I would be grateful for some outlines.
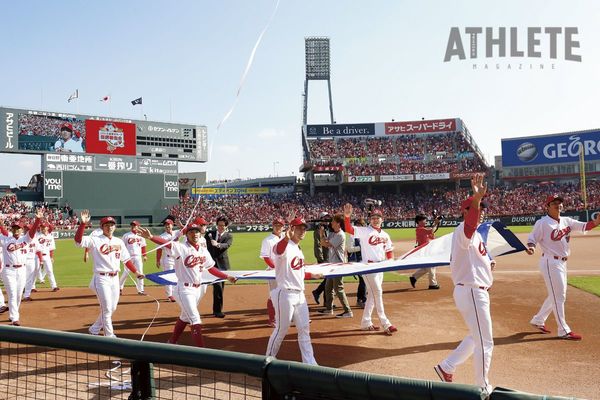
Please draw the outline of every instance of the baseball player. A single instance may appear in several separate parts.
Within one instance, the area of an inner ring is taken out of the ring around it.
[[[35,216],[35,221],[29,230],[27,234],[23,235],[23,226],[15,221],[11,226],[12,235],[5,229],[2,223],[0,223],[0,244],[3,249],[3,258],[2,279],[6,289],[8,300],[9,318],[13,325],[20,326],[20,318],[19,309],[25,284],[26,276],[25,266],[29,243],[33,241],[40,223],[43,216],[43,209],[37,208]]]
[[[424,246],[425,245],[435,238],[435,233],[439,226],[440,219],[436,218],[431,228],[426,228],[426,223],[427,219],[425,215],[420,214],[415,217],[415,222],[417,226],[415,230],[416,238],[416,247]],[[413,288],[415,288],[417,280],[423,275],[428,274],[429,281],[429,285],[428,289],[433,290],[441,289],[436,278],[436,267],[430,268],[421,268],[415,271],[410,277],[410,283]]]
[[[156,251],[156,264],[159,269],[162,267],[163,271],[171,270],[174,268],[175,260],[170,250],[170,249],[162,247]],[[173,230],[174,221],[168,218],[163,221],[165,231],[159,236],[167,241],[178,240],[180,234],[180,230]],[[167,298],[171,302],[176,302],[175,298],[173,295],[173,285],[165,285],[165,289]]]
[[[267,265],[267,270],[275,269],[275,265],[273,259],[273,248],[282,238],[283,234],[282,232],[285,222],[281,217],[278,217],[273,220],[272,225],[273,229],[271,234],[265,238],[263,240],[261,244],[260,256]],[[272,300],[269,294],[276,288],[277,282],[276,280],[268,280],[269,296],[267,303],[268,319],[268,327],[275,327],[275,311]]]
[[[572,332],[566,321],[564,305],[566,300],[567,282],[567,260],[570,254],[569,242],[571,231],[585,233],[600,224],[600,212],[594,220],[584,223],[571,218],[559,216],[563,208],[563,198],[558,195],[550,195],[545,200],[545,205],[547,209],[547,215],[538,220],[528,238],[527,253],[533,255],[536,247],[539,243],[542,252],[539,266],[547,288],[548,295],[540,309],[529,323],[544,333],[551,333],[544,323],[552,311],[557,323],[558,336],[563,339],[572,340],[582,340],[582,335]]]
[[[218,278],[227,280],[232,283],[236,282],[237,278],[226,274],[217,268],[205,245],[201,245],[201,237],[205,234],[207,223],[203,218],[198,218],[185,228],[186,241],[182,243],[175,241],[171,242],[159,236],[153,236],[147,228],[139,228],[142,236],[160,245],[166,244],[165,248],[168,248],[175,259],[174,268],[178,281],[175,290],[175,297],[181,308],[181,312],[168,343],[176,344],[187,324],[191,325],[192,338],[197,347],[205,347],[202,335],[201,320],[198,310],[198,304],[206,292],[206,285],[202,283],[202,271],[206,270]]]
[[[4,313],[4,312],[8,311],[8,307],[6,306],[4,294],[2,293],[2,289],[0,289],[0,314]],[[0,244],[0,280],[2,280],[3,257],[3,248]]]
[[[344,219],[345,231],[354,237],[359,239],[361,244],[361,255],[363,262],[378,262],[393,258],[393,247],[390,236],[382,230],[383,216],[382,212],[376,209],[371,212],[370,219],[370,226],[365,227],[353,226],[350,219],[354,208],[348,203],[344,205]],[[376,309],[379,320],[384,330],[387,335],[391,335],[398,330],[389,320],[385,314],[382,296],[383,271],[378,273],[366,274],[362,275],[368,289],[367,297],[361,323],[361,329],[367,331],[378,331],[380,328],[373,325],[371,316],[374,308]]]
[[[47,223],[41,225],[40,229],[40,233],[37,238],[38,251],[40,258],[40,269],[42,266],[46,272],[46,277],[47,275],[53,292],[60,290],[57,284],[53,271],[54,253],[56,249],[54,236],[50,233],[51,226]],[[33,281],[35,282],[35,276]]]
[[[477,228],[483,220],[483,212],[486,204],[481,202],[487,190],[487,185],[483,180],[483,175],[476,175],[471,181],[473,195],[461,202],[461,210],[464,220],[455,230],[452,238],[450,267],[452,279],[455,286],[453,294],[456,305],[469,329],[469,333],[449,356],[434,368],[440,379],[446,382],[452,382],[453,374],[457,367],[473,355],[473,364],[476,384],[481,387],[489,396],[492,390],[488,377],[493,348],[492,323],[490,313],[490,300],[488,291],[493,282],[492,271],[495,265],[488,254],[485,243]]]
[[[298,342],[302,357],[302,362],[313,365],[317,365],[312,348],[309,329],[310,322],[308,308],[304,291],[304,279],[322,279],[324,275],[305,272],[304,254],[299,246],[300,241],[305,238],[306,232],[308,226],[303,218],[297,217],[290,222],[290,226],[283,238],[274,247],[272,252],[275,269],[277,286],[271,293],[271,297],[275,310],[275,328],[270,336],[266,352],[266,356],[276,356],[293,320],[297,328],[298,336]]]
[[[131,257],[131,260],[139,273],[143,274],[143,262],[147,260],[146,251],[146,240],[137,233],[140,225],[139,222],[134,220],[130,223],[131,231],[126,233],[122,238],[123,241]],[[135,283],[139,295],[144,295],[144,279],[138,279]],[[129,275],[129,271],[125,269],[120,279],[120,294],[124,288],[125,282]]]
[[[38,242],[39,238],[39,234],[37,231],[34,237],[26,246],[27,253],[25,259],[25,284],[23,294],[22,301],[31,301],[31,292],[35,285],[35,278],[42,263],[41,256],[38,251],[40,247]],[[31,228],[25,225],[23,230],[27,231]]]
[[[97,319],[89,329],[89,334],[98,335],[102,329],[105,336],[115,337],[112,321],[112,314],[116,309],[119,298],[119,281],[118,276],[121,262],[141,280],[144,276],[136,270],[135,266],[131,260],[129,253],[123,241],[113,236],[116,222],[113,217],[105,217],[101,219],[100,224],[103,234],[98,236],[83,236],[86,225],[90,220],[90,214],[88,210],[83,210],[80,215],[80,223],[75,236],[77,246],[89,249],[93,260],[94,274],[90,286],[97,296],[100,306],[100,313]]]

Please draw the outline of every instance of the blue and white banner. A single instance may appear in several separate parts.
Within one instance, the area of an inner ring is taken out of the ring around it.
[[[450,264],[450,256],[452,237],[452,233],[433,240],[424,246],[416,248],[398,258],[375,263],[344,263],[332,264],[326,263],[306,266],[306,271],[312,273],[321,273],[328,278],[333,277],[403,270],[410,270],[429,267],[445,266]],[[484,240],[489,253],[492,258],[508,254],[522,251],[526,249],[517,237],[500,222],[488,222],[480,225],[478,229]],[[240,279],[275,279],[275,270],[248,270],[228,271],[227,273]],[[162,285],[177,285],[177,280],[174,271],[165,271],[146,275],[149,280]],[[202,276],[203,283],[211,284],[221,280],[204,270]]]
[[[594,130],[592,131],[572,132],[559,135],[537,136],[523,138],[509,139],[502,139],[502,163],[504,167],[526,166],[533,165],[553,164],[579,161],[580,148],[583,146],[585,160],[596,160],[600,159],[600,130]]]

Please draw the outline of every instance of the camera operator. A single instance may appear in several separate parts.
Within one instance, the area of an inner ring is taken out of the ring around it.
[[[318,223],[313,233],[314,245],[314,255],[318,264],[324,263],[328,262],[328,248],[321,245],[321,235],[327,236],[330,230],[330,224],[332,220],[332,216],[326,212],[320,212]],[[311,291],[316,304],[320,304],[320,297],[323,293],[325,289],[326,279],[324,279],[315,290]]]
[[[443,217],[439,215],[438,216],[434,210],[434,218],[432,228],[426,228],[427,217],[422,214],[418,214],[415,218],[416,227],[415,231],[416,237],[416,247],[424,246],[425,245],[435,238],[435,233],[438,229]],[[415,288],[418,279],[427,273],[429,280],[429,285],[428,289],[433,290],[439,289],[440,287],[436,279],[436,267],[431,268],[422,268],[415,271],[409,279],[412,287]]]

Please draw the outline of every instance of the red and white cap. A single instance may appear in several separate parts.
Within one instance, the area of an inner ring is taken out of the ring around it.
[[[164,220],[163,225],[169,224],[173,225],[174,223],[174,221],[169,218],[168,218]]]
[[[134,220],[130,222],[130,226],[140,226],[140,223],[136,220]]]
[[[201,226],[199,225],[208,225],[208,222],[202,217],[198,217],[193,221],[193,225],[194,224]]]
[[[290,221],[290,226],[302,226],[308,227],[308,225],[303,217],[297,217]]]
[[[559,200],[562,204],[564,201],[564,200],[561,196],[557,194],[553,194],[546,197],[544,205],[546,206],[550,205],[548,204],[556,200]]]
[[[461,202],[461,211],[465,211],[465,210],[469,209],[474,199],[474,197],[473,196],[469,196],[469,197]],[[487,208],[488,206],[487,202],[486,202],[482,200],[480,203],[480,208]]]
[[[281,225],[285,225],[285,220],[281,217],[275,217],[273,220],[272,225],[277,225],[277,224]]]
[[[11,225],[11,228],[18,228],[23,229],[25,226],[26,225],[18,221],[14,221]]]
[[[375,216],[379,216],[379,217],[383,218],[383,214],[381,210],[379,209],[375,209],[370,213],[371,217]]]
[[[72,132],[73,132],[73,127],[71,123],[65,122],[60,126],[60,130],[68,130]]]
[[[194,222],[193,222],[186,227],[185,232],[186,233],[191,231],[194,230],[200,231],[201,229],[201,225]]]
[[[116,222],[114,218],[110,216],[109,216],[102,218],[100,222],[100,226],[102,226],[109,223],[116,224]]]

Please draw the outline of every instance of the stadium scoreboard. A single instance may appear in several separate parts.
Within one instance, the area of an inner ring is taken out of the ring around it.
[[[77,114],[12,108],[0,108],[0,152],[30,154],[42,154],[81,155],[119,157],[141,157],[145,159],[199,162],[207,162],[207,126],[147,121]]]

